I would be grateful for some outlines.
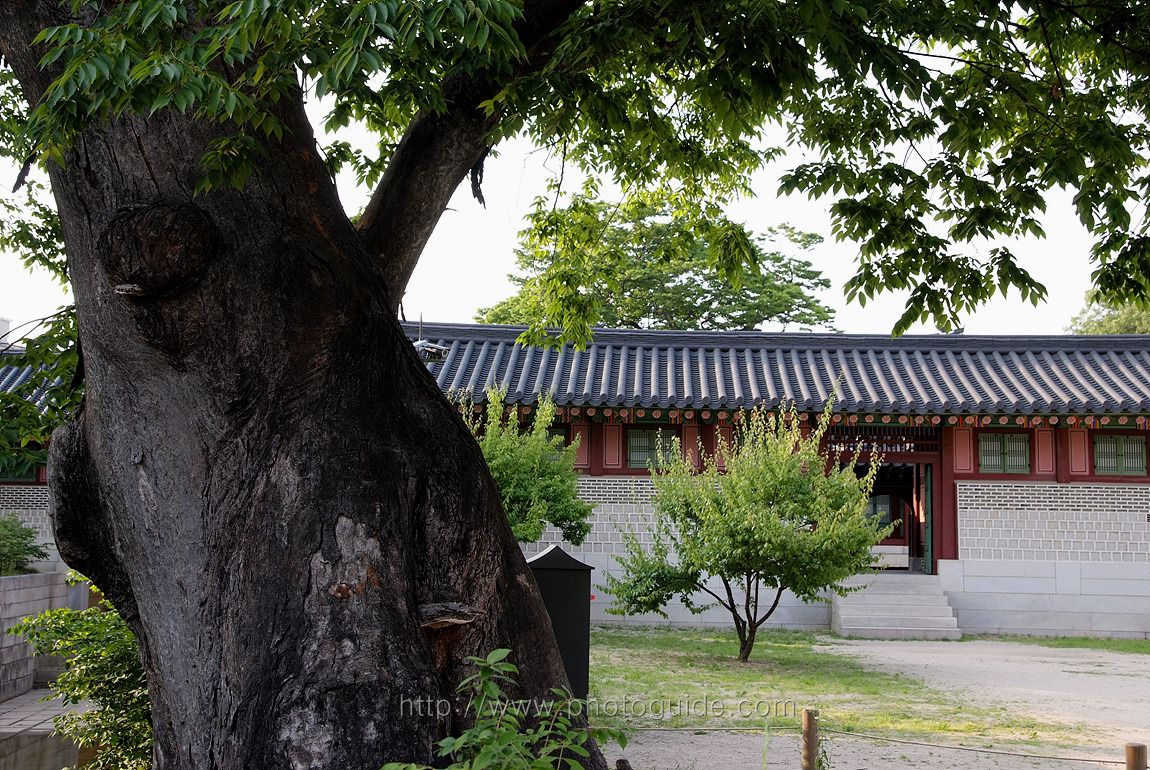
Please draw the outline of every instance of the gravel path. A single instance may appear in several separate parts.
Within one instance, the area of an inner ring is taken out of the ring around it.
[[[899,672],[925,681],[932,688],[953,693],[961,701],[984,706],[1003,706],[1047,720],[1087,726],[1102,745],[1077,749],[1020,749],[1028,753],[1121,760],[1125,742],[1150,743],[1150,656],[1083,649],[1057,649],[1012,642],[981,640],[965,642],[912,642],[845,640],[824,648],[828,653],[854,656],[879,670]],[[707,733],[647,731],[635,733],[625,752],[611,746],[606,753],[612,763],[624,756],[636,770],[747,770],[800,766],[799,738],[794,732],[775,735],[764,758],[764,736],[754,733]],[[1083,770],[1089,768],[1118,768],[1122,765],[1032,759],[873,741],[843,736],[829,736],[826,746],[831,770],[894,770],[911,767],[983,770]]]
[[[1087,725],[1103,740],[1119,746],[1129,742],[1150,743],[1150,655],[1128,654],[1086,649],[1049,648],[1036,645],[990,640],[951,642],[848,640],[821,648],[829,652],[862,658],[876,669],[907,674],[921,680],[936,689],[951,691],[968,702],[992,705],[1005,705],[1023,713],[1039,715],[1046,719]]]

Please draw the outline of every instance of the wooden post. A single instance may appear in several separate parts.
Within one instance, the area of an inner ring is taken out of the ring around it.
[[[820,753],[819,742],[819,729],[818,725],[819,709],[804,709],[802,716],[802,770],[817,770],[819,766]]]
[[[1126,751],[1126,770],[1147,770],[1147,747],[1145,744],[1127,743],[1125,747]],[[804,732],[805,730],[805,713],[804,715]]]

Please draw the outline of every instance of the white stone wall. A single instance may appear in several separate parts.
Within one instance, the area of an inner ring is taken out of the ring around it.
[[[1150,639],[1150,488],[1145,485],[957,482],[959,560],[939,562],[939,574],[964,633],[1109,636]]]
[[[0,702],[32,689],[35,675],[35,660],[32,654],[31,645],[20,636],[8,635],[7,631],[25,618],[49,609],[67,606],[68,590],[63,573],[0,576],[0,623],[4,624],[0,638]]]
[[[732,625],[731,615],[719,606],[696,616],[677,601],[666,608],[668,619],[657,615],[617,616],[606,613],[612,598],[602,588],[604,573],[622,574],[615,556],[627,553],[623,532],[633,531],[640,543],[647,545],[651,543],[650,525],[654,517],[650,502],[655,490],[649,476],[583,476],[579,483],[580,497],[596,506],[590,518],[593,530],[579,547],[564,542],[558,529],[548,527],[539,543],[523,544],[523,552],[529,558],[555,543],[560,543],[566,552],[593,567],[592,580],[594,598],[591,603],[591,621],[643,625],[671,624],[676,625],[724,626]],[[794,628],[827,629],[830,623],[830,603],[805,604],[787,591],[766,626]],[[721,583],[715,581],[710,588],[722,592]],[[705,596],[699,596],[699,603],[703,605]]]
[[[49,510],[48,489],[46,485],[15,484],[0,484],[0,516],[14,513],[28,526],[36,530],[39,542],[47,546],[49,553],[48,559],[34,563],[32,567],[40,572],[68,571],[60,559],[53,538]]]
[[[1149,563],[1150,556],[1150,485],[957,482],[959,560],[984,559],[1019,561],[1073,561]]]

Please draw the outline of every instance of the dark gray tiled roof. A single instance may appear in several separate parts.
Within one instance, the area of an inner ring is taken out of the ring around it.
[[[559,405],[580,405],[675,408],[733,408],[793,401],[800,410],[820,410],[838,382],[837,410],[851,412],[934,414],[1126,414],[1150,411],[1150,336],[1064,336],[1010,337],[947,335],[890,337],[834,334],[781,334],[746,332],[683,332],[598,329],[586,350],[526,348],[514,342],[524,328],[513,326],[426,323],[422,325],[424,338],[448,349],[444,360],[427,365],[443,390],[483,399],[483,392],[492,385],[505,390],[510,403],[530,403],[546,392]],[[404,328],[413,342],[419,337],[419,324],[407,323]]]
[[[0,347],[6,353],[0,356],[0,392],[11,392],[28,382],[35,370],[33,366],[16,366],[5,363],[8,358],[17,353],[22,353],[24,349],[4,344]],[[42,413],[47,407],[48,386],[55,383],[45,382],[31,394],[31,401],[38,406]]]

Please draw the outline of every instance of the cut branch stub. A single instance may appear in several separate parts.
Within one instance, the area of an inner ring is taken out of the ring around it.
[[[437,603],[423,604],[419,606],[419,613],[422,627],[426,628],[437,629],[446,627],[470,624],[483,615],[483,612],[463,603],[450,602],[448,603]]]

